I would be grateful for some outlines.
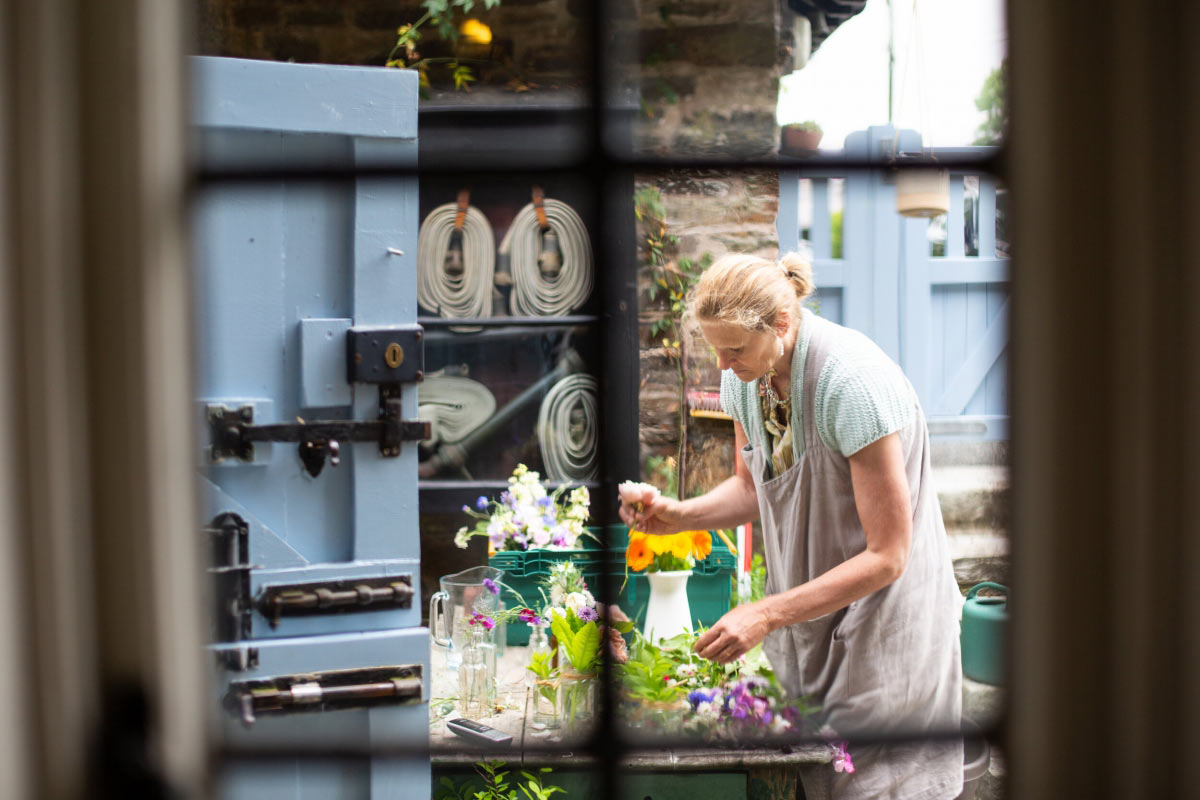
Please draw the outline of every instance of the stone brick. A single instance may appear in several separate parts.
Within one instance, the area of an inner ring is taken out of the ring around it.
[[[232,8],[232,17],[234,25],[241,27],[257,27],[277,24],[280,18],[278,5],[270,0],[242,0]]]
[[[264,44],[267,50],[275,60],[284,61],[293,61],[303,63],[310,63],[319,61],[321,56],[320,48],[316,41],[309,38],[303,38],[287,33],[280,32],[270,34],[264,38]]]
[[[776,67],[776,32],[770,25],[713,25],[645,30],[640,38],[638,51],[643,62],[653,57],[666,58],[675,63],[685,62],[709,68],[727,66],[754,67],[772,69]]]
[[[286,12],[285,17],[287,25],[306,26],[337,26],[345,23],[345,12],[340,6],[323,6],[316,7],[293,9]]]

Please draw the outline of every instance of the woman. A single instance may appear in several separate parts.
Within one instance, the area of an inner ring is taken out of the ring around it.
[[[959,728],[961,709],[961,676],[957,619],[959,599],[937,497],[931,485],[927,425],[912,386],[893,362],[864,335],[818,317],[801,305],[813,289],[811,267],[795,254],[776,262],[737,254],[720,258],[702,275],[688,307],[716,354],[722,373],[721,404],[734,418],[737,452],[734,475],[703,496],[682,501],[646,493],[639,503],[621,504],[624,522],[650,534],[730,527],[757,518],[761,521],[767,564],[767,597],[735,607],[697,640],[696,650],[702,657],[726,663],[760,643],[786,690],[818,699],[830,725],[841,735],[946,733]],[[962,788],[962,744],[954,738],[940,741],[851,746],[854,774],[830,774],[827,790],[836,798],[955,798]]]

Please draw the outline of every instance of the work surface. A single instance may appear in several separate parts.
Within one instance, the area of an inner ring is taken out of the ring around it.
[[[586,733],[572,737],[556,731],[537,730],[532,723],[533,702],[525,686],[527,647],[507,647],[498,662],[498,713],[476,720],[513,736],[512,745],[485,749],[446,730],[445,720],[457,717],[452,700],[457,694],[456,672],[446,666],[444,649],[434,646],[433,650],[430,710],[432,759],[435,767],[465,766],[486,759],[499,759],[514,765],[533,764],[575,769],[598,765],[600,760],[590,748]],[[812,744],[748,748],[732,746],[663,748],[650,742],[630,749],[619,761],[622,770],[661,773],[715,772],[746,773],[747,782],[772,786],[772,793],[791,787],[793,792],[800,771],[830,771],[831,749],[823,744]],[[810,800],[818,800],[810,791]]]

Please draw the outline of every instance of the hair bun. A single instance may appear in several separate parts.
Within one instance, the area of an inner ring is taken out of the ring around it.
[[[802,300],[811,295],[815,287],[811,265],[809,261],[798,253],[790,252],[783,255],[778,262],[785,273],[795,286],[797,296]]]

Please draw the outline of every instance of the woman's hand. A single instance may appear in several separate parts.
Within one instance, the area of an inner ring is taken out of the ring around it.
[[[627,484],[620,486],[620,496],[621,504],[618,510],[620,518],[630,527],[648,534],[662,535],[675,533],[686,529],[678,500],[660,495],[655,487],[644,484]]]
[[[699,655],[703,658],[720,663],[725,663],[739,658],[765,639],[771,629],[767,609],[763,600],[755,603],[738,605],[719,619],[716,624],[699,637],[693,649]]]

